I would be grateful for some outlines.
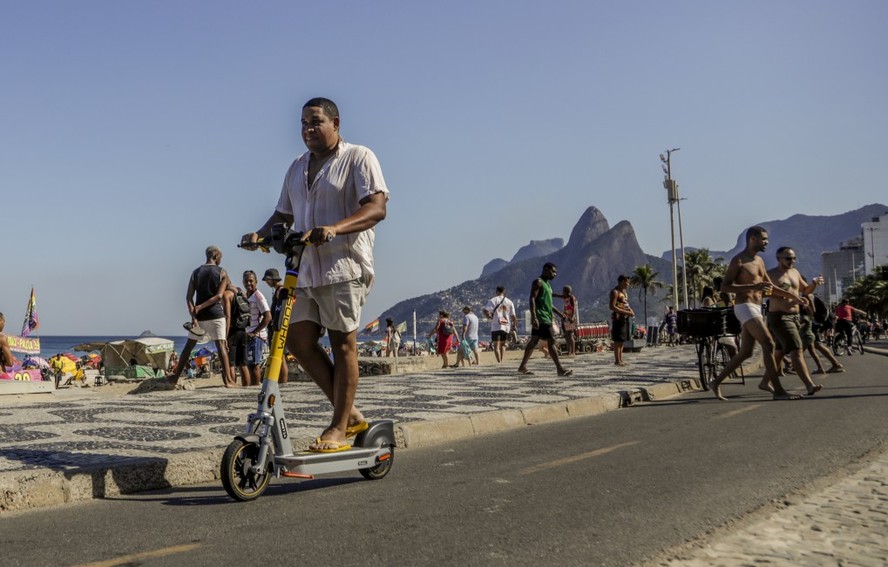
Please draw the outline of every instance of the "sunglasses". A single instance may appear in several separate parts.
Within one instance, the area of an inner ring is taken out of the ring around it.
[[[792,261],[796,261],[797,259],[797,257],[793,256],[785,256],[781,259]]]

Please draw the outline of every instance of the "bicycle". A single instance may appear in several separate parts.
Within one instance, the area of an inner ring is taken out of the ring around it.
[[[720,341],[725,338],[733,338],[729,335],[720,335],[716,336],[697,337],[695,344],[697,355],[697,362],[702,390],[708,391],[710,382],[720,375],[731,359],[731,355],[726,345]],[[734,378],[739,378],[745,386],[745,375],[741,367],[730,375]]]
[[[687,335],[694,342],[697,358],[697,365],[702,389],[708,391],[711,383],[724,370],[731,358],[728,347],[722,343],[721,339],[732,336],[728,331],[734,331],[739,322],[728,320],[733,313],[730,309],[702,309],[698,310],[680,310],[678,318],[678,332],[683,335]],[[745,385],[745,376],[739,368],[740,377]],[[731,375],[737,377],[737,371]]]
[[[851,336],[851,345],[847,345],[847,338],[843,332],[835,332],[831,344],[833,352],[836,356],[841,356],[847,354],[851,355],[856,348],[862,356],[864,353],[863,340],[859,330],[856,325],[852,325]]]

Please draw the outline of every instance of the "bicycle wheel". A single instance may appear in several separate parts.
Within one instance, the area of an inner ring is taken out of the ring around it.
[[[698,368],[701,386],[704,391],[709,391],[709,386],[710,378],[712,370],[712,350],[711,345],[708,339],[702,339],[697,344]]]
[[[837,356],[842,356],[846,354],[847,348],[846,340],[844,334],[836,334],[832,340],[832,347],[833,353]]]
[[[855,345],[861,355],[864,354],[864,349],[862,337],[860,333],[859,332],[855,334],[854,339]]]
[[[714,355],[713,375],[713,379],[719,376],[727,365],[731,358],[728,354],[727,349],[721,343],[717,343]]]

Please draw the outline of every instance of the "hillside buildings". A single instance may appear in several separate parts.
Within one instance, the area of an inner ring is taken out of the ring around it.
[[[873,219],[869,222],[862,223],[860,236],[841,243],[838,251],[823,252],[821,256],[822,264],[822,274],[825,279],[825,285],[818,290],[818,294],[825,302],[834,303],[841,299],[844,290],[856,280],[873,273],[876,267],[888,265],[888,211]]]
[[[822,265],[822,274],[826,283],[817,290],[821,299],[828,303],[837,303],[841,297],[844,290],[848,287],[857,279],[864,276],[864,254],[862,238],[857,237],[840,244],[838,251],[825,252],[821,253]]]
[[[866,275],[871,274],[876,267],[881,266],[888,265],[888,211],[882,215],[862,224],[864,256]]]

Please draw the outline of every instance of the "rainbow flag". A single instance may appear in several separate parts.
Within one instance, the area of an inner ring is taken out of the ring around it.
[[[36,307],[36,300],[34,288],[32,286],[30,297],[26,311],[21,334],[22,337],[28,337],[31,333],[39,328],[39,318]]]
[[[366,325],[363,330],[368,333],[376,333],[379,329],[379,317]]]

